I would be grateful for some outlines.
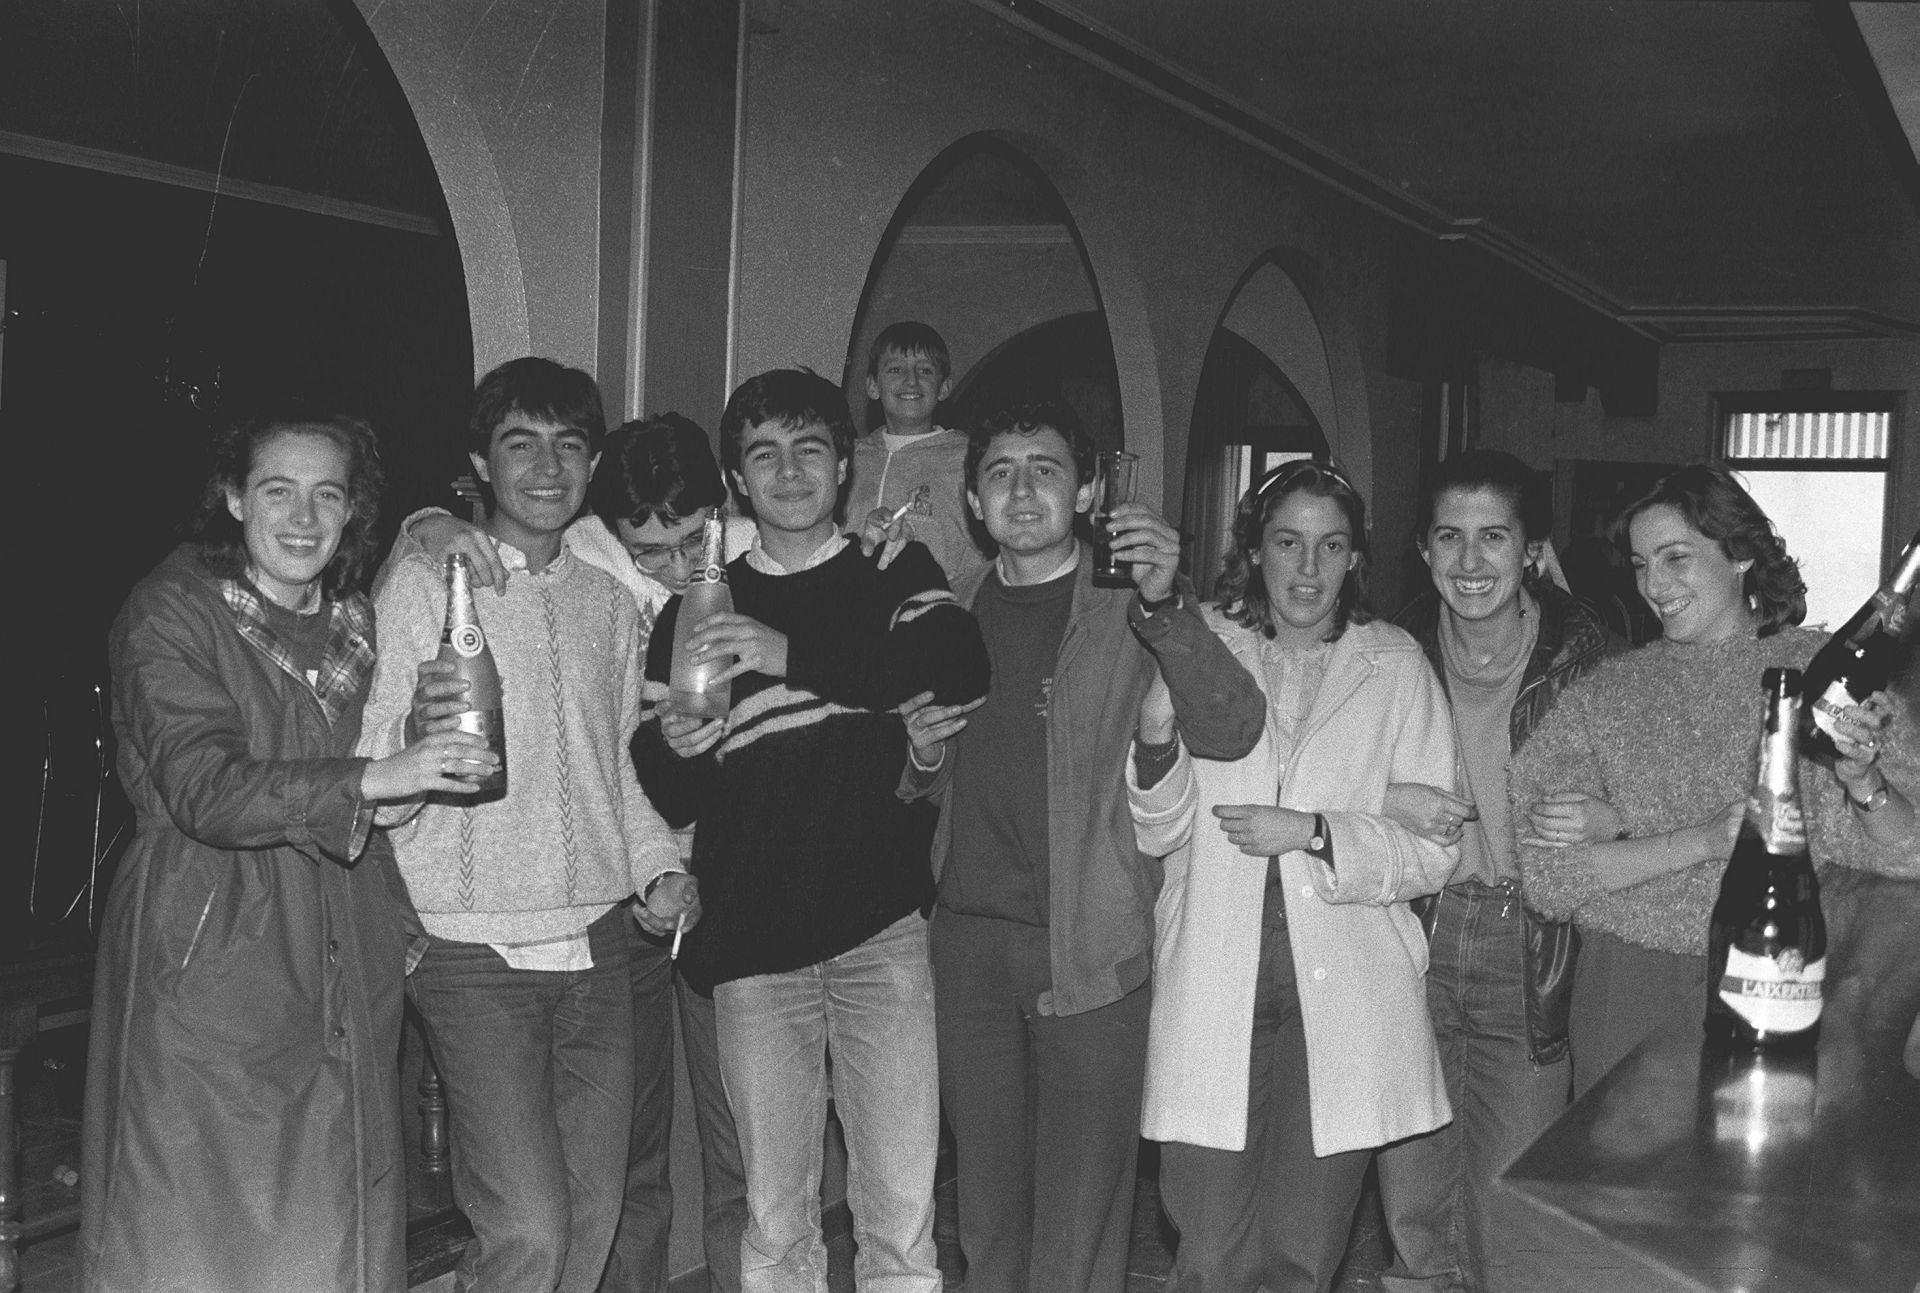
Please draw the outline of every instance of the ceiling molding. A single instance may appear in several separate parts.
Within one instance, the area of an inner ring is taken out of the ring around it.
[[[448,230],[440,220],[409,212],[220,175],[206,171],[40,137],[0,130],[0,153],[281,207],[350,221],[436,237],[447,236]]]
[[[895,241],[899,245],[1076,245],[1072,232],[1064,224],[974,224],[958,225],[917,224],[902,226]]]
[[[1791,342],[1920,338],[1920,323],[1851,307],[1742,307],[1641,308],[1632,306],[1566,264],[1483,217],[1452,216],[1376,174],[1353,163],[1062,0],[970,0],[978,8],[1388,218],[1439,240],[1470,245],[1652,342]]]
[[[1673,307],[1627,310],[1620,319],[1658,342],[1683,343],[1732,342],[1794,342],[1880,340],[1908,340],[1920,338],[1920,323],[1851,307]]]
[[[970,0],[976,7],[1237,140],[1394,221],[1439,239],[1467,241],[1605,316],[1624,321],[1626,306],[1599,286],[1547,254],[1478,217],[1456,218],[1378,175],[1356,165],[1088,15],[1056,0]]]

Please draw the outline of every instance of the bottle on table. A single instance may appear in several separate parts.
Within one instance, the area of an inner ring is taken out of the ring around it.
[[[1841,756],[1833,740],[1835,719],[1841,710],[1858,704],[1888,684],[1897,661],[1899,640],[1909,612],[1909,600],[1920,575],[1920,535],[1918,531],[1906,546],[1886,581],[1813,657],[1805,669],[1801,740],[1809,756],[1829,765]]]
[[[1807,839],[1798,786],[1797,739],[1803,680],[1798,669],[1768,668],[1762,678],[1768,708],[1756,782],[1711,916],[1706,1025],[1708,1041],[1748,1048],[1783,1050],[1811,1049],[1817,1039],[1825,971],[1826,931]]]
[[[454,676],[469,683],[465,698],[468,708],[458,716],[457,728],[482,737],[500,761],[496,771],[476,781],[479,792],[461,803],[485,803],[504,798],[507,786],[507,761],[501,678],[476,610],[468,558],[458,552],[445,558],[446,613],[438,659],[454,666]]]
[[[671,705],[677,714],[706,718],[725,716],[730,706],[730,682],[715,680],[735,659],[728,655],[695,663],[686,642],[698,624],[712,614],[732,611],[733,605],[725,571],[724,548],[725,521],[720,507],[710,508],[703,527],[701,560],[692,576],[678,609],[672,648],[669,687]]]

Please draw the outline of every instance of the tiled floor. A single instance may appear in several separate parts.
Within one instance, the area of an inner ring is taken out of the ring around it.
[[[39,1080],[22,1084],[22,1165],[29,1216],[39,1208],[71,1200],[72,1189],[53,1181],[56,1166],[78,1163],[79,1115],[77,1093],[62,1093],[60,1074],[43,1072],[37,1064],[31,1072]],[[1152,1145],[1143,1145],[1140,1179],[1137,1187],[1127,1293],[1161,1293],[1169,1270],[1174,1237],[1160,1213],[1157,1179],[1157,1154]],[[1343,1267],[1335,1285],[1336,1293],[1374,1293],[1381,1288],[1379,1274],[1390,1261],[1378,1199],[1370,1174]],[[22,1293],[68,1293],[74,1278],[75,1233],[69,1230],[23,1247],[21,1254]],[[950,1151],[943,1154],[936,1192],[936,1240],[949,1291],[964,1288],[964,1270],[957,1239],[957,1210]],[[834,1293],[853,1293],[853,1241],[845,1231],[845,1211],[840,1208],[837,1228],[829,1221],[830,1290]],[[415,1293],[451,1293],[451,1272],[418,1287]]]
[[[1157,1181],[1157,1159],[1151,1146],[1143,1146],[1142,1169],[1137,1185],[1127,1293],[1162,1293],[1170,1269],[1175,1235],[1161,1214]],[[1376,1293],[1381,1288],[1380,1273],[1391,1261],[1377,1192],[1370,1172],[1345,1260],[1334,1285],[1334,1293]],[[950,1173],[950,1159],[942,1158],[942,1178],[936,1188],[936,1236],[940,1264],[949,1292],[965,1288],[957,1238],[955,1192]],[[829,1293],[853,1293],[853,1241],[843,1232],[829,1243]]]
[[[1171,1261],[1171,1234],[1161,1217],[1156,1180],[1144,1173],[1137,1189],[1134,1231],[1127,1293],[1161,1293]],[[1347,1260],[1336,1282],[1336,1293],[1374,1293],[1381,1288],[1379,1273],[1389,1262],[1377,1196],[1370,1183],[1350,1242]],[[72,1281],[73,1234],[69,1232],[29,1246],[22,1253],[23,1293],[67,1293]],[[941,1265],[950,1290],[964,1288],[954,1235],[954,1191],[951,1179],[942,1182],[937,1191],[936,1238],[939,1242]],[[853,1242],[843,1233],[829,1245],[831,1293],[853,1293]],[[452,1273],[420,1286],[415,1293],[451,1293]]]

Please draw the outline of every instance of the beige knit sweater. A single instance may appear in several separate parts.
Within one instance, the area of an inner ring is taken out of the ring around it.
[[[390,832],[402,874],[427,930],[445,939],[492,943],[536,941],[576,933],[661,871],[681,867],[674,837],[642,791],[630,763],[629,742],[640,718],[640,617],[631,593],[568,550],[542,573],[515,572],[504,591],[476,590],[478,613],[502,676],[508,756],[509,793],[499,802],[468,807],[430,804]],[[422,556],[392,559],[375,601],[382,648],[366,710],[360,753],[378,757],[400,748],[418,662],[437,653],[445,601],[443,576]]]

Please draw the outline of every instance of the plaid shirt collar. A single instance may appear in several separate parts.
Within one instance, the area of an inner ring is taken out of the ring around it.
[[[243,580],[228,579],[217,581],[240,635],[265,654],[279,669],[313,692],[331,726],[336,725],[368,685],[376,659],[372,640],[373,617],[371,604],[363,594],[354,594],[329,604],[330,631],[316,679],[311,682],[270,628],[261,595]]]

